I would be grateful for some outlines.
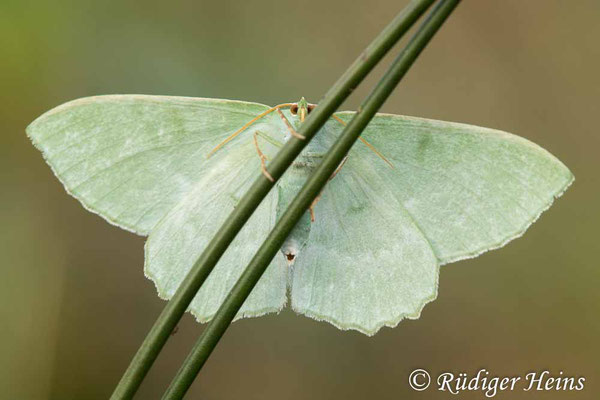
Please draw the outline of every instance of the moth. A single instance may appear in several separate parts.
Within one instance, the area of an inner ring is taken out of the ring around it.
[[[252,317],[279,311],[289,302],[294,311],[332,324],[341,329],[353,329],[371,336],[384,326],[394,327],[404,318],[418,319],[425,304],[437,298],[439,266],[498,248],[522,234],[574,180],[573,175],[558,159],[532,142],[512,134],[470,125],[387,114],[377,114],[292,232],[235,318]],[[260,172],[270,179],[267,163],[292,136],[300,137],[299,127],[315,106],[302,100],[273,107],[251,102],[202,98],[131,95],[110,95],[77,99],[50,110],[30,124],[26,131],[66,189],[88,209],[121,228],[146,236],[144,273],[155,283],[160,298],[169,299],[215,233]],[[263,240],[355,112],[338,112],[325,124],[267,196],[233,242],[191,303],[189,310],[201,323],[210,320]]]

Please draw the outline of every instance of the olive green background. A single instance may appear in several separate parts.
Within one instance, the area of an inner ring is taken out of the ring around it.
[[[0,6],[0,399],[107,399],[148,329],[165,305],[142,272],[144,239],[114,227],[87,211],[65,191],[24,134],[25,126],[44,111],[74,98],[99,94],[130,93],[196,96],[249,100],[273,105],[305,97],[315,103],[406,1],[143,1],[64,1],[44,2],[5,0]],[[504,248],[441,268],[439,299],[426,306],[419,320],[402,322],[394,329],[386,328],[371,338],[285,311],[280,314],[233,323],[194,385],[188,398],[217,399],[446,399],[455,397],[430,388],[424,392],[411,391],[406,379],[414,368],[426,368],[434,377],[443,371],[475,373],[481,367],[496,375],[519,375],[544,370],[587,378],[583,392],[500,393],[498,399],[598,399],[600,391],[600,303],[598,250],[600,141],[598,131],[600,3],[596,1],[504,0],[464,0],[383,108],[387,112],[471,123],[514,132],[543,146],[563,161],[576,175],[576,182],[527,233]],[[187,314],[139,391],[139,399],[158,399],[203,328]],[[380,68],[342,108],[353,109],[384,69]],[[455,398],[482,399],[482,393],[467,393]]]

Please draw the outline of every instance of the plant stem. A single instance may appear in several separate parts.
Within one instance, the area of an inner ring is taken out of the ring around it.
[[[144,340],[111,396],[112,400],[132,398],[175,327],[202,285],[226,249],[273,186],[275,184],[261,174],[241,200],[195,263],[174,295],[165,307]],[[427,9],[435,0],[413,0],[375,39],[326,94],[301,127],[299,133],[305,136],[306,140],[291,139],[270,163],[268,169],[271,176],[277,181],[310,140],[342,103],[389,50]]]
[[[203,333],[186,359],[164,395],[163,400],[182,399],[202,367],[231,322],[285,240],[296,224],[322,189],[367,125],[394,89],[427,44],[456,6],[460,0],[441,0],[364,102],[317,169],[310,177],[283,215],[253,258]]]

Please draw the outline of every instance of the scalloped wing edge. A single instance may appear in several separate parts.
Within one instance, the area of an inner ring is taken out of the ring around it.
[[[356,324],[345,324],[334,318],[326,316],[306,310],[300,310],[292,306],[292,310],[298,314],[303,315],[320,322],[326,322],[343,331],[354,330],[371,337],[378,333],[383,327],[395,328],[402,320],[406,319],[415,320],[420,318],[422,312],[426,305],[437,299],[439,286],[440,264],[436,263],[436,280],[433,294],[429,297],[423,299],[421,306],[416,312],[411,314],[403,313],[399,314],[395,319],[383,321],[375,325],[374,329],[368,329]]]
[[[240,319],[258,317],[273,313],[279,314],[290,302],[288,293],[286,293],[285,302],[279,307],[269,307],[253,312],[247,312],[237,313],[233,320],[234,322]],[[172,298],[166,294],[159,284],[159,280],[151,273],[147,267],[148,265],[148,251],[147,240],[144,246],[144,276],[153,283],[157,292],[159,298],[166,301],[168,301]],[[207,317],[201,316],[190,307],[185,311],[190,313],[198,323],[208,323],[213,318],[215,314],[213,314]],[[279,252],[275,257],[282,256]]]

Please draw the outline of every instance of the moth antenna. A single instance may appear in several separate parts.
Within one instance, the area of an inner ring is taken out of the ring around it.
[[[220,149],[225,145],[236,137],[254,123],[277,109],[278,112],[280,108],[290,107],[295,103],[284,103],[273,107],[265,111],[252,119],[224,140],[211,150],[207,156],[209,159],[214,153]]]

